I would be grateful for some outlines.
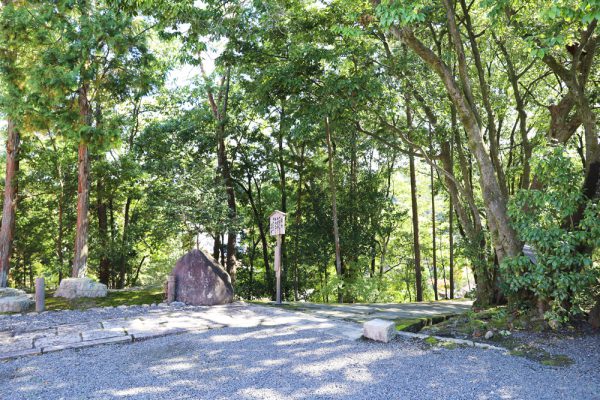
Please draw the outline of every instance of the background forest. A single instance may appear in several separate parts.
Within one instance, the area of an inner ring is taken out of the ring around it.
[[[163,283],[174,262],[191,247],[205,248],[228,269],[241,299],[271,298],[274,294],[273,241],[268,232],[268,217],[276,208],[288,214],[283,251],[283,296],[288,300],[363,302],[419,301],[463,296],[471,290],[481,306],[507,302],[559,324],[590,310],[600,298],[600,210],[600,143],[597,120],[600,106],[598,31],[600,4],[597,0],[406,1],[304,0],[225,1],[77,0],[35,1],[3,0],[0,37],[0,109],[4,117],[4,207],[0,237],[0,284],[31,289],[34,277],[43,275],[52,287],[66,276],[88,274],[113,288]]]

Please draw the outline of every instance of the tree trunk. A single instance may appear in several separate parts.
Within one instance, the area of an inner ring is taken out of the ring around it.
[[[255,179],[255,185],[257,189],[258,205],[255,201],[252,190],[252,178],[248,177],[248,187],[243,189],[246,193],[250,202],[251,208],[253,212],[259,232],[262,251],[263,260],[265,267],[265,280],[267,283],[268,289],[272,299],[275,299],[275,292],[273,282],[273,272],[271,269],[269,259],[269,248],[266,227],[264,226],[261,202],[261,196],[259,187],[257,182]]]
[[[338,278],[343,279],[343,275],[341,259],[341,251],[339,233],[337,209],[336,189],[336,185],[333,164],[333,153],[331,139],[331,135],[329,119],[327,116],[325,119],[326,136],[326,140],[328,155],[328,168],[329,182],[332,205],[332,210],[333,228],[335,248],[336,272]],[[343,302],[343,298],[342,289],[338,288],[338,302]]]
[[[410,184],[411,194],[412,221],[413,229],[413,241],[414,263],[415,275],[416,297],[416,301],[419,302],[423,301],[423,291],[422,280],[421,259],[419,233],[418,206],[417,201],[416,173],[415,168],[415,162],[412,152],[409,156]],[[409,103],[409,97],[405,95],[406,107],[406,114],[407,126],[409,130],[409,135],[412,128],[412,115]]]
[[[140,261],[137,268],[136,267],[136,271],[130,283],[131,286],[135,286],[137,283],[139,276],[139,274],[144,263],[148,256],[146,255],[144,255]]]
[[[453,205],[452,203],[453,201],[451,196],[449,199],[449,272],[450,294],[450,299],[454,299],[454,248],[453,227]]]
[[[107,255],[107,252],[109,248],[108,237],[108,221],[106,204],[103,199],[104,189],[102,180],[100,177],[97,181],[97,207],[98,229],[100,244],[102,246],[99,267],[99,275],[98,277],[100,282],[108,286],[110,282],[110,261]]]
[[[79,143],[78,156],[78,188],[77,217],[76,234],[74,252],[74,258],[72,272],[72,277],[85,277],[87,273],[88,245],[89,209],[90,169],[89,151],[87,143],[85,139],[81,138]],[[83,83],[79,90],[78,101],[81,124],[84,126],[91,126],[92,122],[92,110],[88,98],[88,92],[89,86]]]
[[[57,200],[58,216],[57,227],[58,229],[56,241],[56,250],[58,262],[58,267],[59,285],[63,278],[64,256],[63,246],[64,228],[64,188],[65,180],[63,175],[62,168],[58,154],[59,154],[53,137],[51,137],[52,143],[56,158],[55,168],[56,166],[56,174],[60,187],[59,195]]]
[[[497,178],[494,166],[484,144],[480,127],[469,103],[468,98],[459,87],[454,79],[454,75],[447,65],[428,48],[416,38],[410,29],[392,27],[392,32],[409,47],[431,68],[439,75],[443,82],[451,99],[455,106],[463,126],[468,135],[468,141],[469,147],[478,164],[480,174],[480,184],[487,213],[488,224],[491,232],[494,246],[500,262],[506,257],[520,254],[522,245],[510,224],[507,213],[506,198],[501,188]],[[444,0],[448,10],[448,19],[457,51],[458,58],[464,63],[465,56],[455,22],[451,7],[448,0]],[[464,75],[465,84],[470,90],[469,82]],[[463,75],[466,71],[459,74]]]
[[[81,141],[79,145],[78,156],[78,190],[77,213],[76,238],[75,239],[74,258],[72,272],[72,277],[85,277],[87,273],[88,243],[88,232],[89,220],[88,216],[89,204],[89,195],[90,179],[89,174],[90,166],[87,142]]]
[[[211,87],[207,86],[207,96],[212,114],[217,126],[216,128],[217,148],[217,169],[225,186],[229,213],[230,222],[236,220],[236,209],[235,192],[226,153],[225,136],[225,128],[228,104],[230,85],[230,66],[223,77],[218,97],[219,105],[215,99]],[[227,234],[226,256],[225,267],[231,278],[232,283],[235,283],[236,275],[236,247],[237,235],[234,229],[230,227]],[[199,64],[203,79],[208,83],[208,78],[203,67],[202,63]]]
[[[127,196],[124,212],[124,218],[121,247],[120,258],[119,274],[117,284],[117,288],[121,289],[125,286],[125,282],[127,266],[128,240],[128,231],[130,219],[130,211],[132,199],[130,196]]]
[[[214,260],[218,263],[221,249],[221,246],[220,233],[218,232],[214,234],[213,255]]]
[[[282,101],[280,117],[280,126],[278,138],[278,158],[280,178],[281,204],[281,211],[287,214],[287,203],[286,180],[286,172],[284,160],[284,154],[283,139],[285,132],[285,106]],[[287,278],[287,263],[286,234],[281,235],[281,272],[282,298],[286,300],[288,291]]]
[[[5,182],[4,198],[2,220],[0,231],[0,287],[6,287],[10,268],[10,258],[12,250],[17,202],[20,137],[13,120],[9,119],[7,123],[6,161]]]
[[[417,302],[423,301],[422,281],[421,260],[419,237],[419,232],[418,209],[416,188],[415,164],[413,155],[409,155],[410,180],[411,192],[412,221],[413,229],[413,241],[414,263],[415,275],[416,297]]]
[[[432,253],[433,275],[433,283],[434,297],[437,302],[438,299],[438,276],[437,271],[436,236],[436,226],[435,203],[434,178],[433,166],[430,166],[430,175],[432,211]]]
[[[225,132],[221,132],[221,136],[218,142],[218,162],[221,175],[226,187],[227,200],[230,220],[234,221],[236,217],[236,210],[235,193],[229,167],[229,164],[226,158],[226,150],[224,140],[222,136]],[[233,228],[229,228],[227,233],[226,258],[226,268],[231,278],[233,284],[236,278],[236,256],[235,256],[237,236]]]
[[[495,39],[505,59],[507,74],[512,87],[515,100],[516,108],[518,113],[519,127],[522,143],[522,155],[521,159],[523,168],[521,178],[520,187],[524,189],[528,189],[530,184],[531,167],[530,162],[532,155],[533,147],[530,142],[528,137],[527,122],[527,113],[525,109],[525,103],[521,94],[518,78],[518,75],[514,67],[514,65],[502,41]]]
[[[63,252],[63,245],[64,225],[63,221],[64,217],[64,198],[63,185],[61,181],[61,192],[59,196],[58,203],[58,232],[57,237],[56,248],[58,261],[58,265],[59,285],[63,278],[64,255]]]
[[[301,224],[302,208],[303,181],[304,173],[304,159],[305,145],[302,143],[300,154],[300,158],[298,168],[298,182],[297,197],[295,215],[294,260],[294,300],[299,301],[299,294],[298,296],[299,288],[298,263],[299,255],[299,232]]]

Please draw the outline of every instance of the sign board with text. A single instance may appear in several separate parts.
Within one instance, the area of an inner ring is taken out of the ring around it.
[[[279,235],[285,235],[285,220],[286,214],[280,211],[276,211],[271,214],[270,219],[270,235],[274,236]]]

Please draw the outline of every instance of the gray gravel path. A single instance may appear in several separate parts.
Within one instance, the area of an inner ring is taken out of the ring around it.
[[[572,339],[564,343],[553,343],[557,352],[568,353],[577,362],[569,367],[548,367],[520,358],[493,351],[469,348],[447,349],[429,347],[420,341],[397,339],[387,345],[373,342],[344,340],[317,330],[299,330],[292,326],[261,326],[249,328],[226,328],[166,337],[127,345],[110,345],[48,354],[0,363],[0,399],[311,399],[593,399],[600,399],[600,335]]]
[[[167,307],[155,305],[150,306],[145,306],[100,307],[83,310],[74,310],[46,311],[39,314],[35,313],[17,314],[6,314],[0,315],[0,331],[8,331],[21,332],[47,328],[47,327],[65,324],[82,323],[117,318],[127,318],[145,315]],[[181,309],[201,309],[201,307],[192,307],[186,306]]]

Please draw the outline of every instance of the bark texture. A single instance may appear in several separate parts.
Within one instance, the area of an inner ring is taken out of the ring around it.
[[[4,198],[2,218],[2,224],[0,228],[0,287],[6,287],[10,268],[10,259],[12,248],[14,234],[18,189],[18,182],[17,177],[19,166],[19,155],[20,139],[18,131],[13,121],[9,119],[7,123],[6,162],[5,183]]]

